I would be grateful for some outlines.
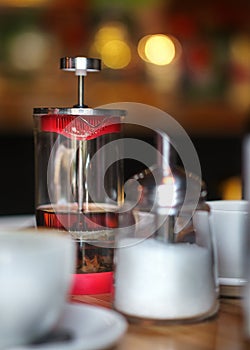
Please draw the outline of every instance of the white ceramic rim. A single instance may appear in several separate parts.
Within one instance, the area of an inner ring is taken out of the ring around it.
[[[219,280],[219,284],[221,285],[230,286],[245,286],[247,282],[248,281],[242,278],[221,278],[220,276]]]
[[[7,242],[9,244],[16,239],[20,243],[21,247],[24,247],[25,243],[29,243],[29,251],[25,250],[25,253],[30,255],[30,256],[38,254],[40,255],[44,255],[50,254],[62,249],[66,249],[66,247],[70,247],[70,249],[73,249],[73,244],[71,238],[63,233],[57,232],[54,230],[42,230],[40,231],[34,228],[30,229],[24,230],[12,229],[0,230],[0,240],[4,246],[4,242]],[[22,255],[22,249],[16,251],[16,245],[13,249],[13,254]]]
[[[246,200],[215,200],[213,201],[208,201],[206,202],[209,206],[212,212],[213,211],[217,211],[226,212],[230,211],[235,212],[246,212],[247,214],[249,207],[249,202]]]

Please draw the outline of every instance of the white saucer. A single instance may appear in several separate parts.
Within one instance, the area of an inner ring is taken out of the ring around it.
[[[65,307],[62,317],[54,333],[62,333],[69,334],[69,339],[65,340],[50,341],[46,340],[36,345],[15,346],[8,350],[87,350],[97,350],[104,349],[108,347],[114,346],[126,331],[127,329],[127,322],[124,317],[115,311],[100,307],[74,303],[67,303]]]

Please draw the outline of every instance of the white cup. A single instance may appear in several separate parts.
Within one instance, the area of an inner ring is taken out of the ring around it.
[[[248,217],[248,202],[244,200],[218,200],[216,201],[209,201],[206,203],[210,206],[211,212],[210,218],[211,228],[215,238],[218,261],[218,274],[220,286],[220,294],[226,296],[232,296],[237,297],[242,295],[242,288],[246,283],[246,279],[244,273],[245,254],[246,250]]]
[[[75,248],[71,239],[67,235],[59,234],[47,230],[40,232],[34,229],[33,230],[19,231],[0,232],[0,349],[10,346],[27,344],[45,335],[50,331],[59,319],[71,285],[71,277],[75,267]]]

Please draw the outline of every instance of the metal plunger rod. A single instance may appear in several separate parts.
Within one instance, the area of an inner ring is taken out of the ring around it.
[[[73,107],[84,108],[88,107],[84,104],[84,76],[86,76],[88,72],[97,72],[101,70],[101,61],[98,59],[82,57],[64,57],[60,59],[60,68],[65,71],[75,72],[75,74],[78,78],[78,104]],[[84,188],[83,184],[84,178],[84,168],[85,170],[85,176],[87,176],[87,169],[86,146],[86,141],[80,139],[79,144],[77,164],[77,182],[78,190],[77,188],[78,204],[78,209],[80,212],[83,210],[84,192]]]
[[[78,77],[78,106],[76,107],[87,107],[84,104],[84,76],[80,75]]]
[[[83,188],[83,141],[81,140],[79,141],[78,158],[77,179],[78,189],[77,193],[78,197],[78,210],[80,213],[83,209],[84,189]]]

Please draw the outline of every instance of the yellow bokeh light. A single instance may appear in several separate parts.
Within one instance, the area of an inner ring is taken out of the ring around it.
[[[100,52],[102,48],[105,44],[111,40],[117,39],[121,39],[119,28],[115,27],[108,26],[100,29],[96,35],[95,42],[96,47],[99,52]]]
[[[121,23],[117,22],[118,23],[109,23],[101,27],[96,33],[94,41],[95,49],[100,53],[104,45],[108,42],[114,40],[120,40],[124,41],[126,37],[126,31],[124,27]]]
[[[247,68],[249,67],[250,57],[250,37],[242,36],[240,36],[233,39],[231,45],[231,54],[233,59],[239,64],[246,67]]]
[[[145,45],[145,56],[147,60],[148,61],[156,65],[166,65],[171,63],[175,57],[175,46],[172,39],[169,37],[165,35],[159,34],[155,35],[151,35],[151,36],[147,38]]]
[[[137,47],[137,51],[142,60],[146,61],[147,63],[148,61],[148,60],[145,54],[145,46],[147,42],[147,41],[151,36],[152,35],[149,35],[142,37],[139,42]]]
[[[100,56],[105,67],[116,69],[121,69],[127,67],[131,60],[131,51],[129,46],[127,42],[127,32],[126,28],[122,23],[118,22],[109,22],[102,26],[97,32],[95,36],[93,45],[90,48],[91,54]]]
[[[108,67],[114,69],[120,69],[124,68],[130,63],[131,57],[131,51],[128,45],[124,41],[120,40],[109,40],[102,48],[101,53],[101,57],[104,64]]]

